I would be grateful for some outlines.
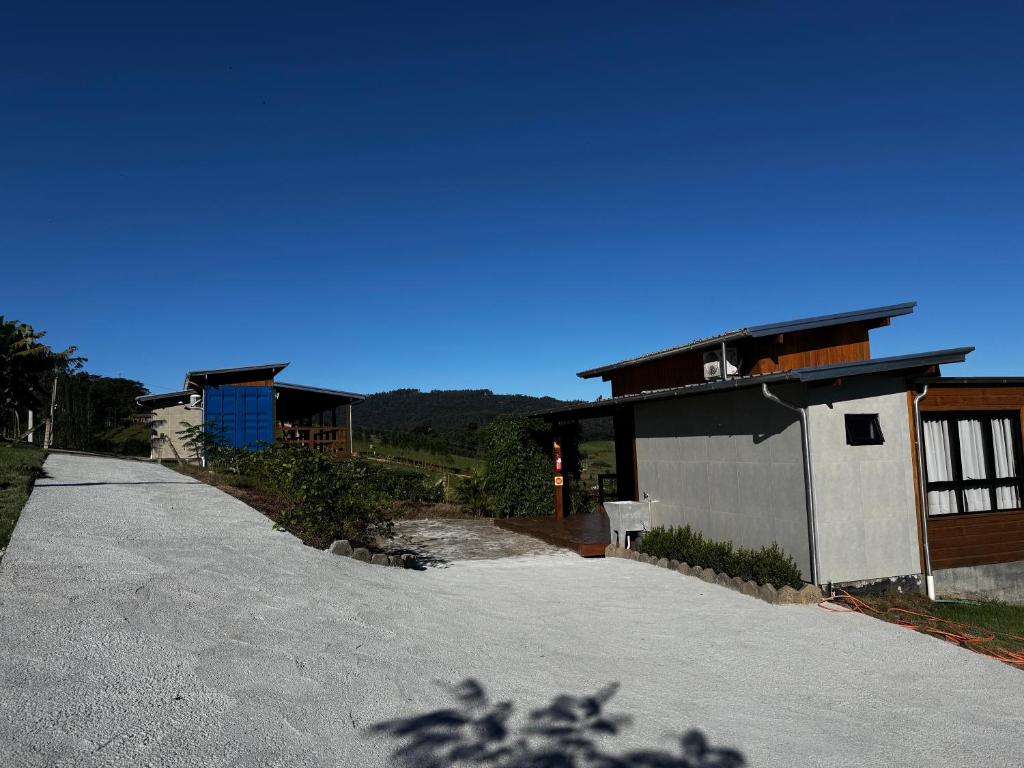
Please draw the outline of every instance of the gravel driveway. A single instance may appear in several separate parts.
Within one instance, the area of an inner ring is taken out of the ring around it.
[[[322,766],[445,765],[453,747],[482,765],[495,748],[506,747],[506,764],[525,765],[545,744],[551,755],[583,761],[586,755],[626,754],[627,765],[738,765],[813,766],[1020,766],[1024,677],[1016,670],[933,639],[858,615],[836,615],[811,607],[774,607],[699,580],[625,560],[585,560],[560,554],[470,561],[420,572],[371,566],[307,548],[236,499],[156,465],[91,457],[52,455],[16,530],[0,574],[0,765]],[[528,711],[537,709],[529,740],[515,743],[505,732],[522,733]],[[568,697],[601,691],[593,700]]]

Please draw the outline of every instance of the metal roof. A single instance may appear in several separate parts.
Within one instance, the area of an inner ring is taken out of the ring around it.
[[[1024,386],[1024,376],[995,377],[989,376],[967,377],[919,377],[915,379],[915,384],[926,384],[934,386]]]
[[[755,386],[765,383],[792,382],[801,382],[805,383],[863,375],[915,370],[935,365],[963,362],[974,347],[955,348],[850,362],[810,367],[710,381],[616,397],[582,405],[539,412],[534,415],[541,416],[567,415],[586,412],[591,417],[603,415],[621,406],[642,402],[680,397]]]
[[[290,364],[287,362],[279,362],[257,365],[216,369],[195,370],[186,372],[184,383],[185,387],[189,387],[192,383],[193,377],[207,377],[214,375],[237,373],[245,373],[261,371],[265,371],[269,372],[271,378],[275,377],[278,373]]]
[[[745,338],[758,338],[848,323],[895,317],[912,313],[917,302],[904,303],[884,306],[747,327],[704,338],[694,340],[689,342],[577,373],[580,378],[592,378],[614,370],[689,351]]]
[[[298,391],[344,397],[354,400],[361,400],[365,399],[365,395],[354,393],[330,389],[289,383],[281,382],[275,382],[274,387],[278,389],[286,389]]]
[[[192,390],[185,390],[181,391],[158,394],[152,394],[144,396],[140,396],[136,398],[136,403],[148,403],[166,399],[186,399],[194,393]]]

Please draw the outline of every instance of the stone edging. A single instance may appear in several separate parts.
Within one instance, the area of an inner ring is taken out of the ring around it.
[[[696,566],[691,568],[688,564],[664,558],[660,559],[640,553],[635,550],[610,545],[606,548],[605,556],[632,560],[654,565],[699,578],[706,582],[720,585],[773,604],[815,604],[824,598],[821,591],[816,585],[806,584],[799,591],[787,585],[778,590],[771,584],[759,585],[753,581],[744,581],[738,577],[730,577],[725,573],[716,574],[713,569]]]
[[[327,552],[335,555],[346,556],[359,561],[372,564],[409,569],[415,568],[416,560],[414,555],[408,553],[400,555],[388,555],[384,553],[371,553],[368,549],[361,547],[353,549],[349,540],[336,540],[327,548]]]

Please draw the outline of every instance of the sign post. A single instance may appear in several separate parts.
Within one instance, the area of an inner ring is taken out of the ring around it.
[[[564,519],[565,515],[564,504],[564,478],[562,470],[562,460],[561,447],[559,442],[556,438],[553,443],[553,453],[555,474],[554,475],[555,508],[555,519]]]

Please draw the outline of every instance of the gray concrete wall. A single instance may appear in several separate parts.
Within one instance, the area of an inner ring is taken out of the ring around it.
[[[151,458],[158,460],[173,460],[178,458],[191,460],[191,456],[177,432],[183,428],[182,422],[192,425],[200,425],[202,421],[202,409],[187,409],[182,403],[162,408],[152,409],[153,419],[150,423],[151,433]]]
[[[957,568],[936,570],[933,573],[937,595],[941,597],[969,599],[996,600],[1018,605],[1024,605],[1024,562],[1016,562],[981,565]]]
[[[716,540],[732,540],[736,545],[755,548],[776,542],[797,560],[805,578],[809,578],[809,557],[800,424],[795,414],[764,399],[758,387],[635,405],[637,465],[641,493],[646,490],[658,503],[653,506],[654,525],[689,525]],[[778,387],[779,396],[790,397],[800,393],[792,387]]]
[[[843,385],[808,389],[808,412],[816,502],[820,577],[821,583],[866,580],[921,573],[918,539],[910,430],[905,382],[899,379],[860,378]],[[846,443],[845,415],[851,413],[877,413],[884,438],[883,445],[851,446]]]

